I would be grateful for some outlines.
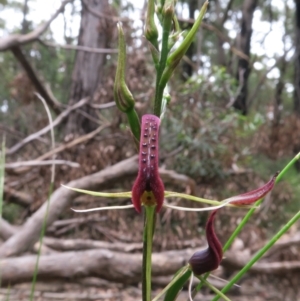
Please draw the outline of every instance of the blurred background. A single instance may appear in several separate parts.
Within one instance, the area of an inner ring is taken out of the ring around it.
[[[79,186],[104,191],[130,191],[137,172],[136,148],[124,114],[120,113],[114,104],[113,89],[117,58],[117,22],[122,22],[126,37],[127,49],[126,81],[136,100],[136,109],[140,116],[151,112],[155,86],[155,72],[147,42],[143,35],[147,1],[103,0],[0,0],[0,132],[6,148],[4,194],[0,227],[0,257],[17,257],[18,264],[13,270],[13,260],[6,263],[11,272],[6,278],[4,269],[0,294],[1,300],[28,300],[32,276],[32,265],[27,261],[36,258],[38,236],[51,181],[51,164],[55,159],[56,173],[47,229],[41,257],[41,271],[37,282],[35,300],[141,300],[140,279],[127,265],[123,278],[86,268],[83,262],[89,258],[99,264],[99,270],[114,269],[108,263],[104,268],[101,262],[106,262],[105,256],[95,260],[93,251],[118,252],[120,261],[127,253],[138,261],[141,249],[143,218],[132,210],[79,214],[71,211],[69,207],[90,208],[112,204],[111,200],[64,192],[60,185],[75,180]],[[207,14],[195,40],[177,69],[168,87],[171,99],[161,125],[160,140],[160,166],[166,189],[219,200],[259,187],[277,171],[282,169],[300,150],[300,0],[211,0]],[[216,275],[227,280],[238,271],[265,242],[285,224],[300,207],[300,164],[296,165],[274,189],[237,239]],[[298,224],[262,260],[263,265],[253,269],[228,295],[233,300],[299,300],[300,236]],[[204,247],[206,243],[204,231],[207,215],[164,210],[158,217],[154,248],[160,255],[171,254],[175,258],[194,248]],[[216,222],[216,231],[224,244],[245,214],[245,210],[223,208]],[[186,31],[191,28],[202,4],[199,0],[177,1],[176,10],[181,28]],[[175,268],[167,271],[157,271],[152,283],[157,291],[170,280]],[[51,112],[55,134],[55,148],[51,146],[48,118],[43,105],[37,97],[36,91],[44,98]],[[205,288],[195,300],[211,300],[212,292]],[[174,203],[191,207],[197,205],[174,198]],[[130,205],[130,198],[112,202]],[[224,285],[220,280],[211,279],[218,288]],[[181,298],[186,301],[187,293],[183,292]],[[77,258],[75,263],[70,258]]]

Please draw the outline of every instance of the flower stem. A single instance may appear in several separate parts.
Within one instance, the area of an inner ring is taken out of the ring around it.
[[[156,82],[155,100],[154,103],[154,114],[158,117],[160,117],[161,113],[161,109],[163,94],[165,87],[165,85],[161,85],[160,82],[162,74],[165,69],[169,50],[168,47],[168,41],[172,23],[172,17],[170,16],[165,16],[163,23],[163,28],[162,43],[161,48],[160,59],[157,73]]]
[[[142,282],[142,301],[151,301],[151,275],[152,253],[152,249],[153,239],[155,224],[155,206],[145,206],[145,214],[144,219],[145,219],[143,239],[143,259]]]

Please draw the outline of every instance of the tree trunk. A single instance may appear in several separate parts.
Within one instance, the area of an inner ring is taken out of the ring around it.
[[[295,77],[294,92],[295,90],[294,97],[294,111],[296,115],[300,118],[300,0],[295,0],[296,9],[295,16],[295,47],[296,51],[295,56]]]
[[[193,67],[190,63],[186,62],[183,59],[182,64],[183,80],[186,80],[192,76],[194,72],[195,71]],[[190,19],[194,19],[194,13],[198,7],[198,0],[188,0],[187,2],[189,10],[189,17]],[[193,57],[195,56],[196,52],[196,46],[195,42],[192,42],[185,55],[189,58],[190,62],[193,62]],[[182,29],[185,29],[189,30],[192,28],[192,24],[186,24],[188,25]]]
[[[300,0],[295,0],[296,11],[295,12],[295,72],[294,93],[294,104],[295,122],[295,126],[297,130],[300,121],[300,68]],[[300,150],[300,143],[296,142],[294,146],[293,151],[296,156]],[[296,161],[296,167],[299,172],[300,170],[300,163]],[[298,136],[296,141],[300,141],[299,140]]]
[[[95,0],[93,1],[88,1],[82,5],[81,21],[78,45],[94,48],[108,48],[109,43],[112,35],[113,24],[111,18],[105,18],[112,13],[107,0]],[[72,82],[70,94],[70,100],[69,105],[72,105],[77,102],[86,97],[90,97],[90,103],[95,97],[95,93],[104,75],[103,71],[107,54],[78,51],[76,57],[72,77]],[[87,133],[93,130],[97,127],[97,123],[91,119],[98,119],[93,109],[87,105],[81,109],[85,113],[81,114],[77,111],[70,115],[66,129],[66,134],[80,134]],[[101,19],[95,15],[97,12],[105,16]],[[94,118],[87,118],[88,115]],[[92,15],[91,10],[92,11],[96,12]]]
[[[242,15],[241,26],[241,30],[237,38],[237,45],[240,50],[248,56],[250,56],[250,49],[252,30],[252,23],[254,12],[256,8],[258,0],[246,0],[243,2]],[[249,63],[247,60],[240,58],[239,57],[238,62],[237,79],[239,83],[239,93],[237,96],[233,105],[236,109],[240,110],[243,115],[246,115],[248,110],[247,105],[247,96],[248,92],[247,83],[250,72]]]

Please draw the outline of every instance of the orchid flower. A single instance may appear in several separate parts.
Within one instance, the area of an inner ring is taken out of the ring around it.
[[[139,214],[141,211],[141,206],[156,206],[156,212],[160,212],[161,208],[164,207],[185,211],[202,211],[215,210],[227,206],[247,206],[264,197],[267,193],[271,191],[274,186],[278,171],[266,184],[259,188],[249,192],[228,198],[222,201],[209,200],[186,194],[169,191],[164,191],[164,185],[161,179],[158,171],[159,153],[159,138],[160,118],[154,115],[147,114],[142,117],[139,157],[139,168],[137,177],[135,181],[131,192],[109,193],[97,192],[79,189],[62,185],[71,190],[95,196],[106,197],[110,198],[127,197],[132,199],[132,204],[123,206],[111,206],[80,210],[76,209],[71,209],[77,212],[87,212],[104,210],[125,209],[134,208]],[[183,199],[187,199],[192,201],[205,203],[213,206],[201,208],[190,208],[177,206],[164,202],[165,198],[178,197]]]

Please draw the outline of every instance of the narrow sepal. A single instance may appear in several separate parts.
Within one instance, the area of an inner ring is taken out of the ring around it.
[[[259,188],[246,193],[241,194],[237,196],[232,197],[226,200],[232,204],[235,205],[249,205],[257,201],[262,198],[273,189],[276,179],[280,172],[276,172],[274,175],[266,184]]]

